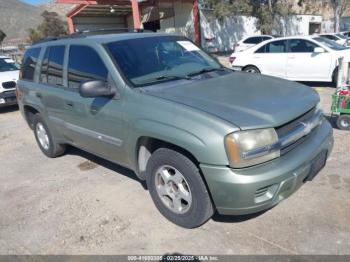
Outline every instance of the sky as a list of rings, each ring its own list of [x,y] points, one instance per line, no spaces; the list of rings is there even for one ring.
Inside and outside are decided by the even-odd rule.
[[[41,3],[49,2],[49,0],[20,0],[23,2],[34,5],[43,4]]]

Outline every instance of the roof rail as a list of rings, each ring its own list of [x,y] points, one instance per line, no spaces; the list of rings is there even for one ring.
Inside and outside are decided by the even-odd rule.
[[[39,44],[47,42],[61,40],[61,39],[80,38],[95,35],[111,34],[130,33],[140,33],[153,32],[153,31],[141,29],[118,28],[100,28],[102,29],[88,30],[84,30],[76,32],[72,34],[68,35],[53,37],[48,37],[44,39],[39,40],[33,43],[33,45]]]

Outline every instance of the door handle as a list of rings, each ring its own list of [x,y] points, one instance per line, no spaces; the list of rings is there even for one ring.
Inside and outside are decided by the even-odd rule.
[[[40,93],[36,93],[36,97],[40,99],[42,99],[42,94]]]
[[[66,105],[70,107],[73,107],[74,106],[73,102],[66,102]]]
[[[293,56],[289,56],[291,57],[288,57],[288,59],[295,59],[297,57]]]

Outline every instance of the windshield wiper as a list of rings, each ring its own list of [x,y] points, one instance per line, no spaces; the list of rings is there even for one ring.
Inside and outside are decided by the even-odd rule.
[[[162,75],[155,78],[149,79],[147,81],[139,84],[144,85],[148,85],[153,84],[159,82],[163,82],[175,80],[190,80],[190,77],[186,76],[174,75]]]
[[[223,67],[217,68],[212,67],[208,68],[204,68],[198,71],[190,73],[191,74],[187,74],[187,77],[191,77],[202,74],[215,71],[225,71],[225,68]]]

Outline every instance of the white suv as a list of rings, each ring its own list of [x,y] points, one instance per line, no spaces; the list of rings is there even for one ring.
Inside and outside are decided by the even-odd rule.
[[[16,88],[16,84],[19,76],[19,65],[15,63],[15,61],[8,57],[2,56],[0,56],[0,107],[3,107],[8,105],[12,105],[17,103],[15,92]]]

